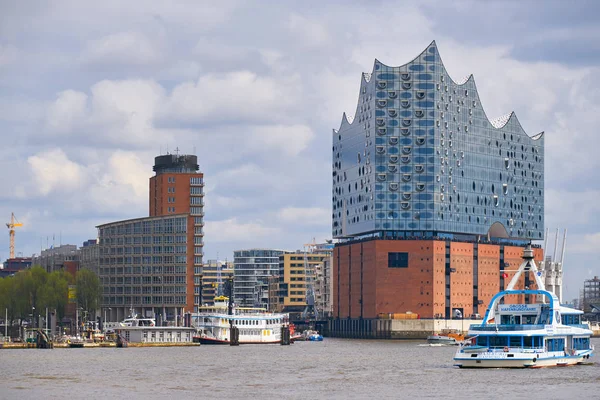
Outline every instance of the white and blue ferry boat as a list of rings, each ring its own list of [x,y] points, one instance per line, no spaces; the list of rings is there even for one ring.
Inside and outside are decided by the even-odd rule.
[[[556,295],[546,290],[534,260],[533,251],[529,245],[524,251],[523,262],[505,290],[498,293],[492,299],[481,324],[471,325],[468,332],[469,341],[457,350],[454,358],[455,366],[463,368],[533,368],[574,365],[587,363],[595,350],[590,341],[592,333],[588,325],[581,323],[582,311],[562,306]],[[522,274],[532,272],[538,289],[532,290],[517,290],[513,288]],[[506,295],[526,295],[539,302],[532,304],[504,304],[503,300]]]

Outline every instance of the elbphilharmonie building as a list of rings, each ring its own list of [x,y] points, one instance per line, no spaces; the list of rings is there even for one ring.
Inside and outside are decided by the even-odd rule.
[[[441,235],[480,235],[527,240],[542,239],[544,222],[544,133],[530,136],[524,131],[514,113],[490,120],[485,112],[472,75],[461,81],[454,81],[447,72],[434,41],[418,57],[402,66],[392,67],[375,60],[372,72],[362,74],[358,103],[353,119],[344,114],[339,130],[333,131],[333,237],[341,238],[372,234],[387,236],[408,235],[420,237],[432,237]],[[527,94],[515,93],[519,97]]]
[[[527,135],[513,112],[496,119],[487,118],[472,75],[461,81],[454,81],[447,72],[434,41],[426,49],[413,60],[402,66],[388,66],[375,59],[372,72],[362,74],[357,107],[353,117],[344,114],[339,129],[333,131],[333,153],[332,234],[338,241],[334,250],[332,267],[333,319],[329,325],[332,336],[353,337],[394,337],[389,323],[380,319],[387,315],[417,315],[423,318],[451,318],[455,315],[476,316],[484,312],[492,297],[507,284],[514,273],[513,267],[520,264],[524,246],[530,241],[544,239],[544,133]],[[543,260],[543,250],[534,244],[535,260]],[[518,287],[534,287],[535,283],[525,278],[518,283]],[[526,97],[528,93],[514,93]],[[513,300],[527,302],[527,298]]]

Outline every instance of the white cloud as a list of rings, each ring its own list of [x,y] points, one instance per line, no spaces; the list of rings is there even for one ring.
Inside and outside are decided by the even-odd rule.
[[[287,26],[289,30],[297,39],[303,47],[322,47],[326,48],[332,45],[332,39],[325,24],[320,23],[314,19],[310,19],[298,14],[294,13],[290,15]]]
[[[583,254],[597,254],[600,247],[600,231],[595,233],[586,234],[580,235],[570,235],[567,242],[567,254],[565,258],[566,260],[572,253]],[[596,275],[598,272],[596,270]]]
[[[282,153],[285,156],[296,156],[310,144],[315,135],[310,127],[303,125],[293,125],[291,126],[277,125],[265,126],[261,126],[253,127],[249,135],[245,140],[247,144],[247,148],[255,152],[263,152],[272,155],[276,152]]]
[[[39,153],[28,158],[28,162],[37,188],[37,194],[44,196],[58,189],[65,189],[67,193],[81,187],[84,182],[85,174],[81,166],[69,160],[66,154],[60,148],[54,148]]]
[[[251,247],[255,246],[264,247],[265,240],[269,240],[276,236],[281,234],[281,229],[267,226],[260,220],[248,222],[240,222],[236,217],[219,221],[207,221],[205,227],[206,235],[211,242],[219,242],[240,243],[247,247]]]
[[[294,77],[278,80],[268,77],[262,77],[250,71],[238,71],[225,74],[209,74],[201,76],[197,82],[186,82],[175,87],[170,95],[162,116],[165,119],[200,123],[215,122],[228,123],[242,121],[279,121],[284,120],[294,106],[299,95],[300,89],[298,80]]]
[[[57,98],[49,107],[47,112],[46,121],[48,127],[51,131],[59,133],[70,133],[77,125],[82,123],[86,115],[87,95],[83,93],[72,90],[67,90],[62,92],[58,93]]]
[[[215,188],[219,188],[221,190],[228,190],[232,188],[241,189],[241,188],[252,189],[259,193],[260,193],[273,184],[268,173],[256,164],[248,164],[245,164],[229,169],[218,172],[212,180],[214,182]]]
[[[19,50],[15,46],[2,44],[0,42],[0,69],[4,66],[10,65],[15,63],[18,59],[19,55]]]
[[[157,47],[155,42],[151,42],[147,37],[138,32],[119,32],[89,41],[83,53],[82,58],[82,63],[99,64],[126,64],[143,65],[158,62],[161,57],[160,51]]]
[[[331,224],[331,212],[329,209],[313,207],[309,208],[293,207],[286,207],[277,212],[278,219],[287,224],[294,225],[314,225],[319,226]]]
[[[569,228],[572,226],[594,226],[600,219],[600,202],[597,201],[600,197],[600,190],[585,190],[568,192],[563,189],[545,189],[545,199],[546,225],[563,228]]]
[[[69,90],[60,92],[54,102],[49,105],[46,118],[46,125],[51,133],[81,138],[85,137],[88,142],[117,145],[154,146],[159,136],[168,143],[171,135],[166,131],[158,131],[154,126],[153,120],[164,99],[164,88],[153,81],[143,80],[127,80],[119,81],[103,80],[91,86],[89,98],[85,93]]]

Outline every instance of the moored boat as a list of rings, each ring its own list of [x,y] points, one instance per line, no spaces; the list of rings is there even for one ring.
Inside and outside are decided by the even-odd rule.
[[[308,329],[310,330],[305,330],[302,334],[303,340],[308,341],[323,341],[323,337],[322,335],[317,332],[319,331],[312,330]]]
[[[582,311],[562,306],[555,294],[546,290],[533,259],[533,252],[529,246],[524,250],[523,262],[505,290],[498,293],[492,299],[481,324],[470,326],[468,333],[472,341],[458,349],[454,357],[455,365],[462,368],[535,368],[557,366],[566,366],[587,363],[595,350],[590,341],[592,333],[588,325],[581,322]],[[518,290],[514,288],[521,275],[528,272],[532,272],[538,289],[531,289]],[[523,295],[533,299],[539,299],[539,303],[513,304],[503,304],[502,300],[508,295]]]
[[[280,343],[282,327],[288,324],[289,320],[288,314],[271,313],[261,308],[244,308],[232,307],[231,315],[228,310],[227,297],[222,296],[215,298],[215,306],[207,306],[199,307],[200,311],[191,315],[191,324],[196,330],[197,334],[193,339],[203,344],[230,344],[231,332],[231,327],[237,328],[239,333],[239,344],[269,344]]]
[[[442,332],[442,334],[435,334],[428,336],[426,340],[427,340],[428,344],[451,345],[458,345],[464,342],[464,335],[454,332]]]

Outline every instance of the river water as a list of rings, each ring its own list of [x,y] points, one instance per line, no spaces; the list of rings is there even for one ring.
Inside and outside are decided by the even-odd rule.
[[[594,355],[595,365],[529,370],[462,370],[451,366],[455,347],[421,347],[417,341],[346,340],[325,338],[324,342],[301,342],[288,346],[273,345],[205,346],[185,348],[107,348],[36,350],[0,350],[0,399],[171,399],[211,398],[216,399],[419,399],[533,399],[600,398],[600,368],[598,355]],[[600,339],[593,339],[596,349],[600,348]]]

